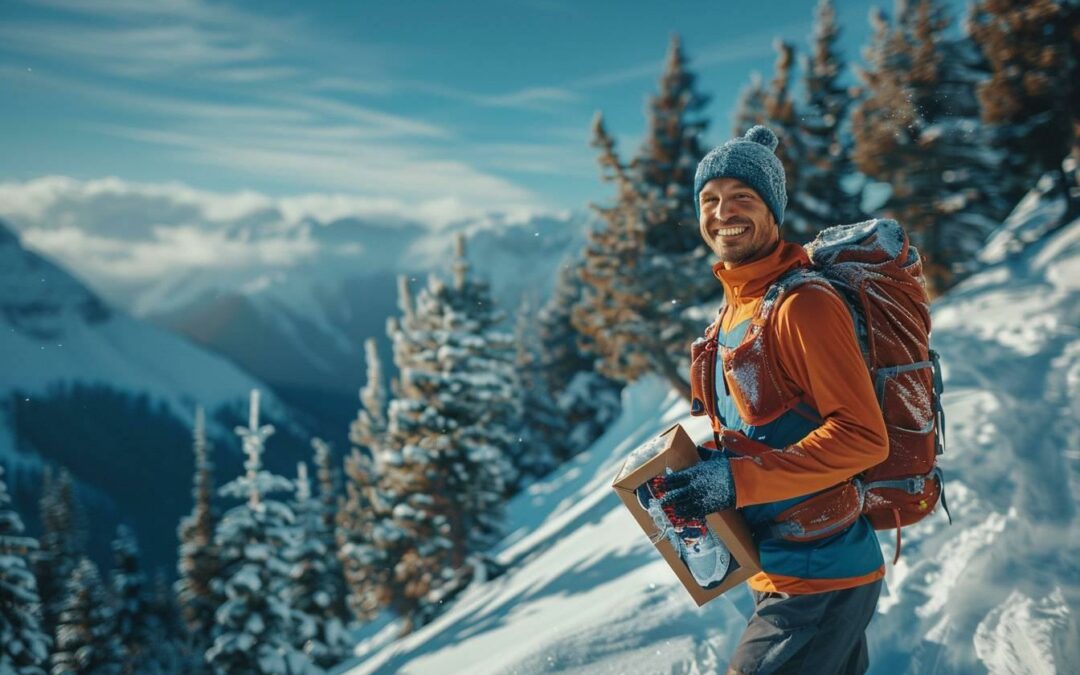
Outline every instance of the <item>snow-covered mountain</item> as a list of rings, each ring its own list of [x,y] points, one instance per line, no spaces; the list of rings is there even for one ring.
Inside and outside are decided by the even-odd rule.
[[[133,520],[151,562],[167,561],[175,544],[176,518],[189,507],[192,463],[190,432],[196,403],[206,407],[210,436],[219,439],[215,461],[223,472],[240,468],[239,444],[232,439],[232,425],[244,419],[248,392],[255,387],[263,391],[265,417],[279,426],[280,466],[294,468],[298,450],[307,456],[308,432],[295,422],[287,406],[268,391],[268,386],[220,356],[211,353],[178,336],[111,307],[71,275],[39,255],[22,247],[15,235],[0,222],[0,459],[8,468],[9,481],[24,513],[34,514],[42,466],[52,463],[71,468],[83,495],[110,524],[120,518]],[[108,535],[100,548],[107,551]]]
[[[193,273],[152,283],[133,304],[139,315],[183,333],[224,354],[270,382],[288,387],[353,393],[363,382],[363,340],[372,335],[384,339],[386,318],[397,313],[397,275],[408,274],[419,286],[430,271],[448,276],[455,232],[468,233],[467,254],[478,274],[491,282],[496,301],[512,312],[524,293],[534,296],[534,306],[550,293],[559,263],[583,242],[584,226],[579,220],[538,217],[512,224],[498,218],[453,224],[436,230],[412,224],[382,225],[351,218],[322,224],[307,221],[298,240],[312,243],[312,255],[289,267],[270,264],[226,271],[219,274]]]
[[[1080,513],[1080,230],[1078,219],[989,264],[933,307],[933,341],[944,363],[947,448],[942,460],[953,524],[941,512],[904,531],[902,556],[895,566],[887,562],[887,585],[870,628],[871,673],[1072,673],[1080,671]],[[742,587],[698,609],[609,487],[629,451],[678,421],[700,442],[711,436],[703,419],[689,417],[687,405],[657,379],[647,379],[625,389],[622,415],[590,449],[510,503],[508,535],[493,551],[510,570],[500,577],[470,586],[441,617],[410,635],[396,640],[397,625],[389,619],[366,626],[358,637],[355,659],[339,668],[339,673],[697,673],[721,672],[742,631],[753,604]],[[886,530],[879,536],[886,560],[893,559],[894,533]],[[1035,215],[1036,203],[1029,203],[1014,219]]]

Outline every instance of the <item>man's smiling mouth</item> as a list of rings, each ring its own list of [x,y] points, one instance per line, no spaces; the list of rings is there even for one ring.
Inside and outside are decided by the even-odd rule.
[[[713,237],[724,237],[733,236],[741,234],[749,229],[747,226],[738,226],[732,227],[720,228],[713,231]]]

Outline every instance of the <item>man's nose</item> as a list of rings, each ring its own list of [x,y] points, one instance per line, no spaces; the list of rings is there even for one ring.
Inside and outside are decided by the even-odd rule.
[[[725,221],[733,215],[733,202],[730,200],[726,200],[722,198],[718,198],[715,205],[715,209],[714,213],[719,220]]]

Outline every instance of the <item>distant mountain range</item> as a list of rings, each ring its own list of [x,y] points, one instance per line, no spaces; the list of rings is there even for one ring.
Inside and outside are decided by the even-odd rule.
[[[241,454],[232,427],[246,420],[248,392],[255,387],[263,392],[263,419],[276,425],[278,432],[268,443],[267,463],[287,475],[295,475],[296,460],[310,457],[310,428],[259,379],[187,339],[113,308],[78,280],[46,258],[25,249],[8,227],[0,222],[0,459],[8,468],[8,479],[20,510],[35,527],[42,468],[48,464],[68,467],[76,477],[78,494],[90,511],[90,552],[100,560],[106,559],[116,522],[127,521],[134,525],[150,565],[171,565],[174,554],[177,519],[189,510],[192,475],[191,428],[196,403],[206,407],[218,476],[227,480],[241,470]]]
[[[339,447],[345,443],[348,424],[357,412],[357,391],[366,380],[363,342],[374,336],[390,376],[394,374],[385,328],[387,318],[398,313],[397,276],[407,274],[414,289],[424,285],[430,271],[449,276],[454,236],[461,231],[468,236],[467,255],[477,275],[490,281],[497,303],[508,312],[510,323],[523,296],[528,295],[534,309],[551,294],[558,266],[583,247],[589,222],[584,214],[490,214],[438,223],[389,214],[338,217],[306,215],[283,202],[250,206],[248,197],[210,195],[168,186],[134,186],[112,179],[84,184],[70,179],[42,178],[22,187],[30,207],[6,207],[26,246],[53,257],[112,304],[224,356],[269,386]]]

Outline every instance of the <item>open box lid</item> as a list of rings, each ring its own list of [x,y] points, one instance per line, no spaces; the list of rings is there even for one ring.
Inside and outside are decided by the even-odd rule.
[[[669,453],[668,449],[677,443],[697,447],[680,424],[675,423],[659,435],[640,445],[628,455],[612,483],[612,487],[617,490],[632,492],[652,477],[664,471],[665,467],[677,470],[691,466],[698,458],[688,457],[683,453]]]

